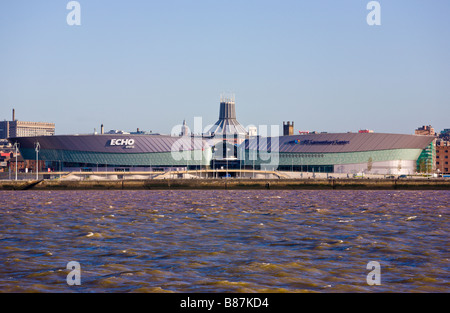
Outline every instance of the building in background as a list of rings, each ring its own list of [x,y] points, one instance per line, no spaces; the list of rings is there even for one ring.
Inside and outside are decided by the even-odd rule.
[[[292,122],[292,123],[288,121],[289,122],[283,122],[283,136],[290,136],[294,135],[294,122]]]
[[[441,131],[436,141],[436,169],[437,173],[442,174],[450,174],[450,168],[449,164],[450,160],[450,129],[445,129]]]
[[[209,135],[212,137],[221,137],[230,141],[234,141],[236,143],[241,143],[245,138],[248,134],[247,130],[238,122],[236,117],[235,100],[234,96],[222,96],[220,102],[219,118],[217,122],[211,127],[207,133]]]
[[[10,137],[9,132],[9,121],[0,121],[0,140],[5,140]]]
[[[257,136],[258,134],[258,130],[256,126],[248,126],[248,136],[252,136],[250,137]]]
[[[55,123],[35,122],[13,121],[9,123],[9,137],[25,137],[46,136],[53,136],[55,133]]]
[[[12,143],[7,140],[12,137],[17,138],[30,137],[32,138],[40,136],[55,136],[55,124],[46,122],[37,122],[17,121],[14,108],[12,111],[12,121],[0,121],[0,172],[7,172],[5,171],[14,172],[16,169],[16,161],[15,148]],[[19,152],[17,155],[17,172],[33,172],[37,170],[36,160],[24,160]],[[39,170],[45,169],[45,161],[38,161]]]
[[[0,139],[7,139],[13,137],[26,137],[47,136],[51,136],[55,135],[55,124],[46,122],[35,122],[19,121],[15,119],[15,111],[13,108],[12,121],[0,121]]]
[[[183,120],[183,124],[181,129],[180,136],[188,136],[190,132],[189,133],[189,129],[187,125],[186,120]]]
[[[439,137],[440,140],[449,141],[450,141],[450,129],[444,129],[444,130],[440,132]]]
[[[436,135],[434,128],[430,125],[426,126],[424,126],[420,127],[415,130],[415,135],[419,135],[434,136]]]
[[[449,166],[450,158],[450,141],[438,140],[436,144],[436,171],[441,174],[450,174],[450,164]]]
[[[37,161],[32,159],[25,160],[21,155],[18,155],[17,160],[17,172],[20,173],[35,173],[38,169],[40,173],[41,172],[44,172],[48,170],[45,161],[41,160]],[[8,163],[9,165],[9,171],[14,174],[16,167],[16,160],[15,156],[10,158]],[[39,168],[36,167],[38,166]]]
[[[7,171],[8,163],[9,159],[11,158],[11,154],[6,152],[0,152],[0,172],[4,172]]]

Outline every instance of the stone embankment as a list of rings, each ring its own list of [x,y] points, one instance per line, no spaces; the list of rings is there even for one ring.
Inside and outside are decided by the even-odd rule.
[[[89,180],[73,181],[51,180],[27,181],[0,181],[0,190],[143,190],[194,189],[270,189],[274,190],[311,189],[330,189],[349,190],[353,189],[358,190],[393,190],[397,189],[402,190],[450,190],[450,180],[446,179],[336,179],[160,179],[158,180]]]

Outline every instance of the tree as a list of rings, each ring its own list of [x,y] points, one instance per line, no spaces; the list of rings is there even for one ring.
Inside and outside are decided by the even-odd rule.
[[[419,162],[419,171],[420,173],[424,173],[426,169],[426,166],[425,159],[421,159]]]

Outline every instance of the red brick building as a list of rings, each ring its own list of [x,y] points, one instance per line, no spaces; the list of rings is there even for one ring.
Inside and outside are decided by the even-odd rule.
[[[31,172],[35,173],[36,171],[36,161],[34,160],[25,160],[19,155],[17,158],[17,171],[20,173],[27,173],[25,172],[31,173]],[[15,172],[16,168],[16,160],[15,156],[10,158],[9,162],[9,166],[10,172]],[[47,171],[48,170],[45,165],[45,161],[39,161],[38,166],[39,164],[39,172]]]
[[[449,166],[450,158],[450,141],[441,140],[437,140],[436,145],[436,169],[439,173],[448,174],[450,173],[450,164]]]
[[[10,153],[2,152],[0,152],[0,172],[3,172],[7,170],[7,165],[10,158]]]

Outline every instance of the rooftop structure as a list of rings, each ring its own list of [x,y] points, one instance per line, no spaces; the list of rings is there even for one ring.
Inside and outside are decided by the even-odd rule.
[[[283,122],[283,136],[289,136],[294,135],[294,122],[292,122],[292,123],[288,121],[287,123],[285,122]]]
[[[433,127],[430,125],[428,126],[423,126],[415,130],[415,135],[422,135],[433,136],[435,135],[435,131]]]
[[[222,96],[220,101],[220,105],[219,120],[210,128],[209,133],[214,136],[238,135],[242,135],[243,136],[247,135],[247,132],[243,126],[236,120],[235,100],[234,96],[228,97]]]
[[[188,136],[189,134],[189,129],[186,123],[186,120],[183,120],[183,124],[181,130],[180,136]]]

